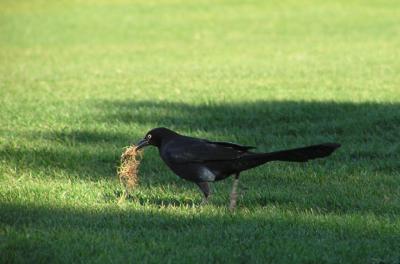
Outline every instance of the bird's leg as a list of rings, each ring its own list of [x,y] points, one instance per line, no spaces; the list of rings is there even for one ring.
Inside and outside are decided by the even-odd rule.
[[[231,211],[235,209],[237,202],[237,196],[238,198],[237,189],[239,181],[239,174],[238,172],[235,176],[233,183],[232,190],[230,196],[230,204],[229,208]]]
[[[200,182],[196,183],[199,187],[203,193],[204,195],[204,196],[201,203],[202,205],[207,204],[209,196],[210,196],[210,191],[209,187],[208,182]]]

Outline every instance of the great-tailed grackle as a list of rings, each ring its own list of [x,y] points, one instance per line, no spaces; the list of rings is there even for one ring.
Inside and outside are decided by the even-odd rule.
[[[311,159],[326,157],[341,145],[334,143],[328,143],[287,150],[265,153],[257,153],[249,151],[255,147],[245,146],[227,142],[217,142],[185,136],[179,134],[166,128],[156,128],[149,131],[143,139],[137,143],[137,150],[146,146],[151,145],[156,146],[162,159],[173,172],[182,178],[196,183],[200,188],[204,195],[204,201],[206,202],[210,194],[208,182],[212,182],[222,180],[232,175],[235,177],[231,194],[230,204],[230,208],[234,209],[236,205],[237,195],[237,187],[239,179],[239,174],[243,171],[263,164],[270,161],[306,162]]]

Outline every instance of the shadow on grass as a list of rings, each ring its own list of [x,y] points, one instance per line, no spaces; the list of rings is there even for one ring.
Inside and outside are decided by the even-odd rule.
[[[258,175],[265,174],[269,177],[249,180],[252,190],[256,190],[262,185],[272,188],[283,188],[281,175],[291,170],[314,168],[321,174],[328,174],[326,181],[332,181],[328,189],[319,188],[315,182],[311,193],[304,194],[298,188],[299,182],[284,182],[287,193],[294,193],[300,196],[283,197],[272,193],[266,197],[250,196],[245,204],[252,203],[267,204],[273,202],[291,203],[291,201],[305,207],[312,201],[318,206],[333,210],[345,211],[350,209],[351,203],[339,206],[333,201],[331,205],[318,202],[325,191],[336,189],[336,194],[345,196],[361,187],[382,201],[384,192],[389,194],[390,211],[399,212],[392,197],[398,184],[394,177],[400,172],[400,143],[398,139],[400,128],[400,104],[311,102],[275,101],[261,101],[219,104],[190,104],[170,102],[130,101],[100,101],[95,106],[93,117],[93,127],[100,123],[106,124],[109,130],[74,130],[73,126],[68,130],[49,132],[44,131],[27,136],[33,138],[48,141],[48,147],[33,149],[8,145],[0,150],[0,159],[21,170],[48,172],[55,170],[65,171],[76,177],[94,180],[102,178],[114,179],[122,147],[130,144],[144,135],[147,129],[162,126],[170,127],[181,133],[218,140],[234,141],[247,145],[257,145],[259,151],[269,151],[328,141],[335,141],[344,144],[341,149],[328,159],[311,162],[307,165],[274,163],[257,170]],[[144,186],[165,184],[171,181],[178,181],[160,160],[155,149],[147,151],[141,166],[141,182]],[[364,175],[367,179],[373,177],[372,181],[347,179],[345,175]],[[333,184],[340,181],[353,187],[346,193],[340,185],[334,187]],[[146,128],[142,131],[129,130],[130,124]],[[351,199],[368,199],[360,194]],[[153,204],[160,204],[164,202],[156,199]],[[339,170],[341,175],[332,176]],[[365,204],[362,208],[368,208],[370,204]],[[381,211],[376,207],[374,211]]]
[[[58,209],[42,207],[14,205],[2,203],[0,207],[0,221],[3,231],[0,256],[2,263],[19,262],[85,262],[89,261],[100,262],[111,260],[115,262],[129,261],[134,262],[171,262],[175,263],[188,262],[241,262],[251,263],[269,261],[283,263],[327,262],[338,263],[392,263],[400,258],[398,251],[399,240],[395,225],[389,220],[382,219],[378,220],[372,216],[332,215],[322,217],[316,214],[286,213],[272,210],[267,214],[260,214],[256,212],[250,218],[244,213],[231,214],[225,211],[215,212],[199,209],[191,209],[189,214],[172,210],[122,210],[117,207],[100,210],[87,209],[75,210],[71,208]]]
[[[240,137],[244,140],[254,144],[284,145],[291,142],[267,142],[270,136],[288,137],[293,142],[297,142],[296,138],[302,139],[310,136],[315,136],[322,139],[342,139],[342,137],[356,139],[360,143],[367,138],[379,135],[388,137],[396,135],[390,133],[400,129],[400,104],[354,103],[314,102],[280,101],[261,101],[220,104],[196,105],[182,103],[168,102],[134,101],[105,101],[100,103],[101,107],[101,114],[97,116],[98,120],[109,124],[122,123],[140,124],[151,128],[159,126],[164,126],[172,128],[183,133],[187,133],[201,131],[217,137],[223,137],[229,139]]]
[[[119,158],[116,154],[109,151],[103,151],[99,152],[70,147],[57,147],[33,149],[23,147],[17,148],[7,147],[0,149],[0,156],[8,165],[16,168],[20,171],[42,172],[51,176],[55,171],[65,171],[76,177],[95,180],[99,179],[99,176],[111,176],[115,177],[116,167]],[[37,173],[33,173],[35,176]]]
[[[123,133],[118,132],[100,131],[78,130],[69,130],[71,131],[63,130],[65,131],[44,132],[38,133],[30,136],[37,139],[43,139],[71,146],[75,146],[78,144],[88,144],[86,145],[95,144],[119,144],[122,142],[131,142],[133,139],[131,135]]]

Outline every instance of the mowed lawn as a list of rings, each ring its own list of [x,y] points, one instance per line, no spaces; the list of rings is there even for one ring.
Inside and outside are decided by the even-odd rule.
[[[0,263],[209,263],[400,263],[400,4],[397,0],[367,1],[327,1],[323,0],[281,1],[54,1],[2,0],[0,7]],[[200,206],[201,196],[196,186],[177,177],[163,164],[154,148],[146,149],[140,169],[140,185],[125,202],[118,204],[122,189],[115,175],[123,147],[137,142],[150,128],[165,126],[187,135],[258,146],[257,151],[270,151],[325,142],[340,142],[343,146],[330,157],[303,164],[276,162],[242,173],[238,209],[232,214],[227,208],[232,179],[212,184],[213,195],[208,205]]]

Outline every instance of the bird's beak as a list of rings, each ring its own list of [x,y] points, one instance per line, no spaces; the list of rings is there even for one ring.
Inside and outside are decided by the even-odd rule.
[[[138,150],[144,147],[149,145],[149,141],[148,143],[147,139],[143,139],[139,141],[136,145],[136,150]]]

